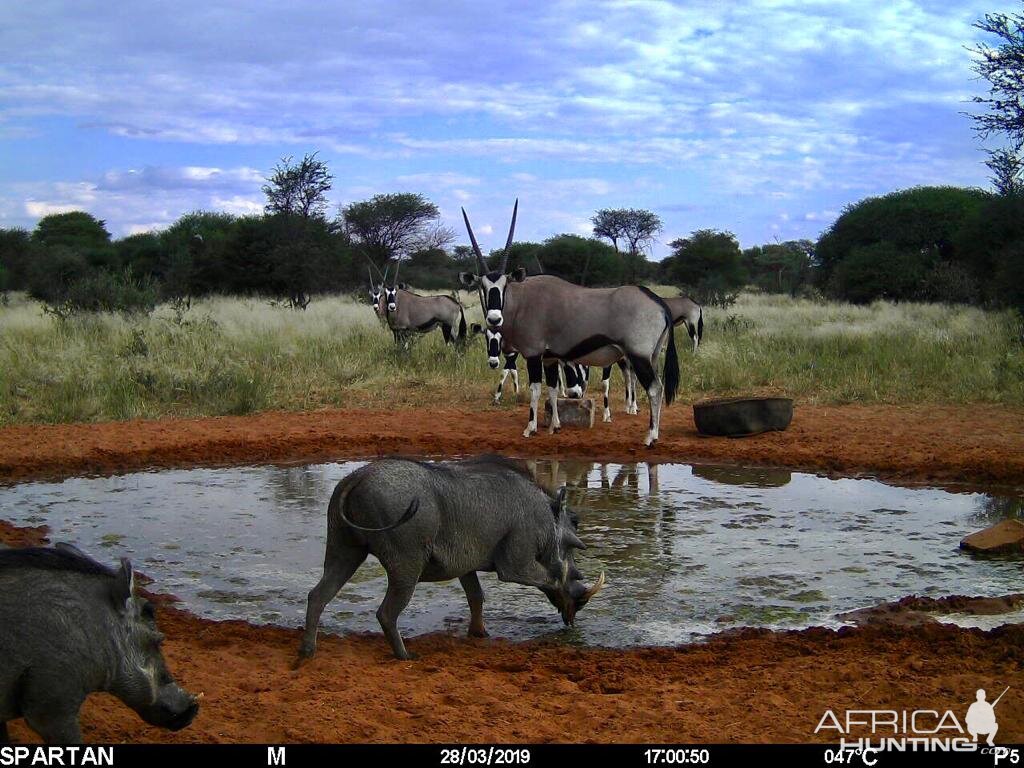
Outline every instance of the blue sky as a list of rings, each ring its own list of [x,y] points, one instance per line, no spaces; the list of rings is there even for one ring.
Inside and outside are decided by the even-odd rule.
[[[518,239],[540,240],[560,232],[590,233],[589,217],[601,207],[643,207],[659,213],[666,227],[651,255],[660,259],[671,240],[704,226],[732,230],[744,245],[818,235],[850,201],[918,184],[988,185],[983,153],[963,113],[984,87],[971,72],[968,46],[982,37],[971,25],[988,11],[1018,12],[1020,3],[901,0],[705,2],[615,1],[511,3],[398,1],[358,3],[287,2],[5,2],[0,37],[0,227],[31,227],[46,213],[82,208],[105,220],[115,236],[164,227],[188,210],[210,209],[242,214],[262,210],[261,180],[281,157],[317,151],[336,175],[331,208],[385,192],[420,192],[435,202],[463,242],[459,206],[466,205],[484,249],[502,245],[513,199],[520,197]]]

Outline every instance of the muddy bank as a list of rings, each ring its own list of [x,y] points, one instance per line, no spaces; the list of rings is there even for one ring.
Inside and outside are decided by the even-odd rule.
[[[91,742],[525,742],[796,742],[829,740],[813,733],[825,709],[952,709],[961,720],[978,687],[999,691],[1012,687],[999,706],[1000,739],[1014,743],[1024,739],[1024,627],[1008,627],[987,633],[944,626],[897,629],[810,630],[783,634],[748,630],[701,645],[625,651],[578,649],[538,643],[517,643],[434,634],[411,639],[408,646],[422,656],[417,662],[392,660],[382,636],[323,637],[317,657],[297,672],[290,669],[298,642],[298,631],[202,621],[164,604],[158,620],[168,637],[164,651],[179,681],[205,696],[201,712],[191,727],[174,735],[147,726],[121,704],[106,695],[91,696],[82,713],[83,734]],[[10,729],[16,742],[33,738],[20,721]]]
[[[42,546],[48,543],[49,527],[45,525],[34,527],[18,527],[0,518],[0,545],[5,545],[11,547],[23,547]]]
[[[525,422],[525,409],[434,410],[414,409],[389,412],[338,410],[185,420],[175,419],[88,424],[20,426],[0,429],[0,482],[163,467],[294,461],[321,461],[395,453],[446,456],[493,451],[510,455],[540,457],[576,457],[612,461],[702,461],[767,465],[845,474],[867,474],[902,482],[1024,485],[1024,410],[988,405],[954,406],[798,406],[790,429],[745,439],[703,438],[697,434],[688,405],[678,404],[665,410],[661,441],[653,450],[642,448],[648,418],[615,414],[614,424],[597,424],[590,430],[565,428],[558,436],[544,432],[526,440],[520,435]]]

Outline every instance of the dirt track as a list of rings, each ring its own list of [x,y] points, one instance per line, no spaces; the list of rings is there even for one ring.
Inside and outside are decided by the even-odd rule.
[[[299,672],[289,669],[299,640],[297,631],[204,621],[165,604],[160,617],[170,666],[185,685],[206,695],[202,712],[190,729],[171,735],[148,727],[121,704],[105,696],[92,696],[83,713],[83,731],[88,741],[296,742],[407,741],[552,741],[761,742],[823,740],[812,733],[825,709],[952,709],[961,722],[976,689],[1011,690],[999,705],[999,742],[1024,741],[1024,625],[986,633],[940,625],[771,633],[751,630],[701,645],[622,651],[473,639],[437,634],[409,640],[422,659],[411,664],[392,660],[380,635],[323,638],[317,657]],[[184,421],[0,429],[0,477],[6,480],[183,465],[330,459],[387,453],[460,454],[491,450],[528,456],[583,456],[613,460],[704,460],[770,464],[845,473],[870,473],[906,482],[998,483],[1024,486],[1024,411],[994,407],[800,407],[790,431],[739,441],[701,439],[684,408],[670,409],[662,443],[652,452],[639,447],[646,419],[618,417],[615,425],[523,440],[521,412],[327,412]],[[42,531],[23,532],[0,524],[0,540],[18,546],[38,541]],[[15,741],[32,738],[21,722],[10,729]]]

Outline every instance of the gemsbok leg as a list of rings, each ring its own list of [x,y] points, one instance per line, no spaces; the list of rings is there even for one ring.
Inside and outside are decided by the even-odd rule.
[[[651,363],[647,358],[635,355],[630,355],[630,364],[640,384],[647,391],[650,405],[650,423],[648,435],[645,444],[648,448],[654,446],[658,440],[663,391],[663,386],[656,373]]]
[[[541,391],[544,368],[541,356],[527,358],[527,368],[530,385],[530,411],[528,424],[523,434],[524,437],[529,437],[537,431],[537,410]]]
[[[556,433],[560,431],[560,423],[557,408],[557,402],[559,394],[559,364],[555,363],[545,366],[545,375],[548,387],[548,393],[551,410],[551,415],[549,427],[549,433]]]
[[[517,398],[519,391],[518,371],[516,361],[519,353],[512,353],[505,356],[505,364],[495,392],[494,399],[495,404],[500,403],[504,384],[507,377],[511,375],[513,381],[514,393],[515,398]]]

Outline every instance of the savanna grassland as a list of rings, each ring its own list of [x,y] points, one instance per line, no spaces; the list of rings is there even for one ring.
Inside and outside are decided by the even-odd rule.
[[[269,410],[309,410],[324,407],[421,407],[441,404],[486,406],[497,375],[487,367],[482,341],[470,333],[464,353],[443,344],[439,331],[420,338],[407,350],[396,348],[389,331],[379,325],[368,305],[347,296],[319,297],[303,312],[258,299],[216,298],[198,300],[184,313],[164,304],[148,317],[98,314],[59,319],[18,293],[0,307],[0,425],[101,421],[168,416],[239,415]],[[706,309],[704,343],[694,356],[683,328],[676,329],[682,369],[680,397],[685,401],[747,393],[785,393],[807,403],[967,403],[1024,404],[1024,349],[1020,322],[1011,314],[962,306],[877,302],[866,307],[745,293],[730,309]],[[461,294],[469,322],[480,319],[475,296]]]

